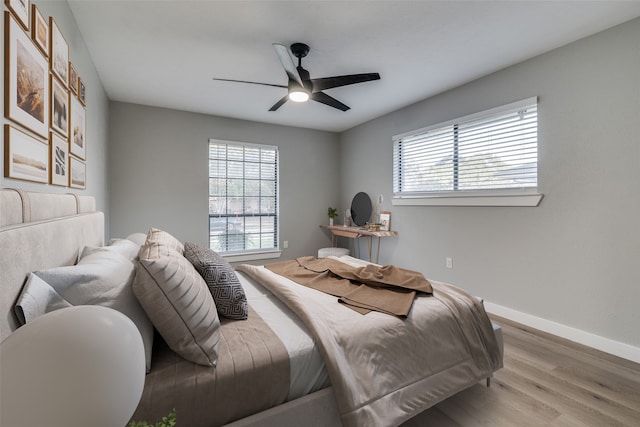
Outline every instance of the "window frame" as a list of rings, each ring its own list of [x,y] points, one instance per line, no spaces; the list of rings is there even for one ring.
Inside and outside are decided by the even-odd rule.
[[[537,96],[535,96],[469,115],[457,118],[393,136],[392,167],[393,205],[418,206],[538,206],[543,197],[538,191],[538,182],[535,186],[515,188],[493,189],[459,190],[449,190],[413,193],[396,193],[396,182],[399,178],[399,172],[396,167],[398,144],[404,138],[417,135],[438,129],[450,127],[454,133],[457,126],[469,122],[527,107],[537,103]],[[455,176],[457,168],[455,156],[458,151],[454,150],[454,167],[453,172]],[[454,145],[457,138],[452,138]],[[539,139],[536,144],[539,148]]]
[[[245,147],[272,150],[275,154],[275,213],[271,214],[258,213],[257,217],[269,216],[274,218],[274,224],[275,230],[273,235],[275,247],[262,249],[247,249],[231,251],[216,251],[229,262],[240,262],[256,260],[277,258],[281,256],[280,241],[280,214],[279,210],[280,198],[280,180],[279,176],[280,170],[279,147],[275,145],[226,140],[215,138],[210,138],[207,145],[208,189],[208,204],[207,202],[208,213],[209,247],[211,247],[212,232],[211,227],[212,218],[220,217],[220,214],[212,214],[209,207],[212,195],[211,192],[211,159],[211,144],[221,144],[233,147]],[[238,178],[229,178],[228,170],[226,170],[224,179],[228,180]],[[244,173],[244,166],[242,181],[247,179]],[[225,155],[225,161],[230,161],[228,155]],[[247,196],[243,194],[242,199],[255,196]],[[243,217],[248,217],[247,212],[243,212]],[[245,164],[246,160],[243,155],[242,163]],[[246,236],[246,228],[241,235]],[[231,214],[225,213],[224,218]],[[264,180],[260,177],[259,181]]]

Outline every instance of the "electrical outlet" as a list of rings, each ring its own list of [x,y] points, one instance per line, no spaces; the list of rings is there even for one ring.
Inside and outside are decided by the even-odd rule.
[[[453,262],[451,257],[447,257],[446,260],[446,266],[448,269],[452,269],[453,267]]]
[[[289,242],[285,240],[284,242],[283,240],[283,248],[286,249],[288,248],[289,244]]]

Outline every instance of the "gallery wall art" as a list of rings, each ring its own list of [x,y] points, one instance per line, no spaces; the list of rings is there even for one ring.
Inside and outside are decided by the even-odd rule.
[[[30,0],[5,0],[5,3],[16,19],[23,28],[28,31],[29,29],[29,24]]]
[[[86,163],[71,156],[70,159],[70,187],[75,188],[82,189],[86,188]]]
[[[51,132],[50,137],[50,182],[52,185],[65,186],[69,186],[69,145],[67,140],[60,137],[57,133]]]
[[[48,143],[40,140],[20,130],[9,125],[5,125],[5,165],[6,177],[19,179],[36,182],[45,183],[49,183],[49,152]]]
[[[5,117],[9,118],[42,137],[46,138],[49,126],[49,68],[47,60],[37,48],[31,39],[18,24],[16,20],[7,12],[5,12],[5,35],[7,39],[5,45]]]
[[[4,115],[11,123],[5,125],[5,152],[4,177],[9,178],[86,190],[87,159],[86,86],[70,56],[70,49],[62,31],[54,17],[45,17],[31,0],[5,0],[5,53],[4,82],[5,86]]]
[[[32,37],[37,47],[41,50],[45,57],[49,57],[49,40],[50,36],[48,23],[35,4],[32,7]]]
[[[86,157],[85,143],[86,125],[86,113],[85,108],[76,97],[71,97],[71,116],[69,138],[70,136],[70,153],[81,159],[85,159]]]

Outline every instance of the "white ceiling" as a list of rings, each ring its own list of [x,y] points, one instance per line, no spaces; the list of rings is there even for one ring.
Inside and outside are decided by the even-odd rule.
[[[640,16],[640,1],[238,1],[206,1],[166,0],[162,1],[68,0],[71,8],[109,98],[113,100],[263,122],[331,131],[341,131],[610,27]],[[286,85],[287,78],[272,46],[274,42],[289,45],[296,41],[311,45],[311,52],[302,62],[313,78],[367,72],[379,72],[382,80],[332,89],[325,92],[351,107],[349,111],[343,112],[316,102],[300,104],[288,102],[276,112],[268,112],[269,108],[286,93],[285,89],[256,85],[212,81],[213,77],[253,81]]]

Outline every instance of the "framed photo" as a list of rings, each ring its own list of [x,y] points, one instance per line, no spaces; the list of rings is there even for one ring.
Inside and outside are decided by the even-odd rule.
[[[37,46],[41,51],[47,58],[49,54],[49,40],[50,36],[49,31],[49,26],[46,19],[41,13],[34,3],[32,6],[32,14],[31,12],[32,20],[31,24],[32,34],[32,38]]]
[[[78,93],[78,83],[79,77],[77,72],[70,60],[69,65],[69,87],[72,92],[77,95]]]
[[[50,183],[54,185],[64,186],[65,187],[69,186],[69,145],[67,140],[60,137],[57,133],[51,132],[50,135]]]
[[[68,45],[53,17],[49,17],[50,39],[50,57],[51,69],[56,76],[58,77],[65,87],[68,85],[69,77],[69,50]]]
[[[48,65],[47,60],[40,52],[32,41],[9,13],[5,11],[5,117],[18,123],[44,138],[48,137],[49,121],[49,88]]]
[[[380,211],[380,216],[379,214],[381,224],[380,231],[390,231],[390,220],[391,212],[389,211]]]
[[[30,0],[5,0],[5,3],[9,9],[17,19],[19,23],[25,30],[29,31],[29,22]]]
[[[86,188],[86,163],[71,156],[70,158],[70,184],[69,186],[73,188],[84,189]]]
[[[49,183],[49,150],[47,142],[39,140],[24,132],[10,125],[5,125],[5,177],[43,183]]]
[[[51,128],[66,138],[68,136],[69,122],[69,93],[58,81],[58,80],[51,75],[51,105],[50,112]]]
[[[86,112],[85,108],[76,97],[71,97],[70,124],[69,133],[70,153],[82,159],[86,159]]]
[[[79,79],[78,98],[83,105],[86,105],[86,89],[84,81],[80,78]]]

